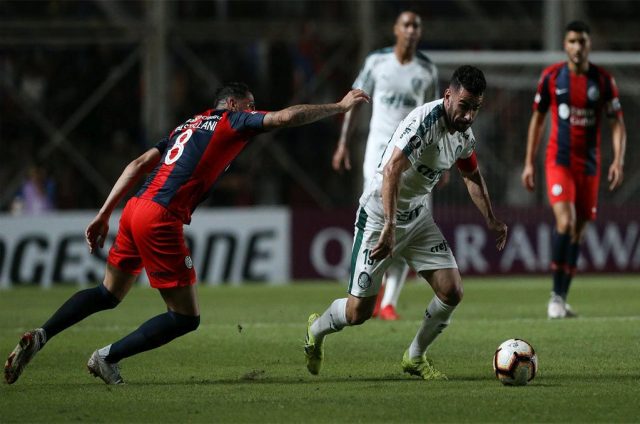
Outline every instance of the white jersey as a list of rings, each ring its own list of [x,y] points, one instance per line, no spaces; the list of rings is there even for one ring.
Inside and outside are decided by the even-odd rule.
[[[381,156],[388,142],[399,123],[407,114],[417,106],[434,99],[439,95],[437,69],[424,53],[417,51],[413,59],[405,64],[401,64],[396,57],[392,46],[372,52],[368,55],[363,66],[352,87],[361,89],[371,95],[373,107],[363,166],[363,172],[366,186],[368,180],[372,178]]]
[[[412,165],[401,174],[397,203],[397,223],[408,222],[419,214],[422,208],[428,209],[428,196],[439,180],[443,172],[451,168],[458,159],[470,158],[474,151],[476,142],[470,127],[463,133],[457,131],[450,135],[446,126],[443,99],[439,99],[416,108],[400,123],[387,146],[374,176],[365,189],[360,199],[360,205],[371,218],[382,221],[384,217],[382,197],[383,168],[391,157],[395,146],[404,152]]]

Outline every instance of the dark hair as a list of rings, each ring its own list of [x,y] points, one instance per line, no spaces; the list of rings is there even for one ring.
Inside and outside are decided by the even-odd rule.
[[[249,87],[245,83],[239,82],[230,82],[225,84],[215,92],[215,103],[216,107],[221,101],[223,101],[228,97],[243,98],[247,96],[250,91]]]
[[[475,96],[479,96],[483,94],[486,88],[486,81],[483,72],[479,69],[473,66],[468,65],[464,65],[457,68],[454,72],[449,85],[457,90],[462,87]]]
[[[582,21],[577,20],[570,22],[565,28],[565,33],[570,32],[584,32],[588,34],[590,34],[590,29],[588,25],[584,22]]]

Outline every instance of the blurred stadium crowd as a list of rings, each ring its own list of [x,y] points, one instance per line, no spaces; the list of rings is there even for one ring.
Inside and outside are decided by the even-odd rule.
[[[558,11],[559,28],[575,17],[584,19],[593,26],[594,51],[637,51],[640,47],[637,31],[640,4],[634,1],[549,1],[466,1],[231,1],[70,1],[0,1],[0,210],[30,211],[29,184],[41,187],[48,198],[33,210],[98,208],[125,164],[185,119],[212,106],[212,95],[220,82],[239,80],[253,87],[258,110],[274,110],[296,103],[336,101],[348,90],[367,51],[393,44],[392,23],[399,10],[413,9],[423,17],[422,48],[428,51],[542,51],[549,48],[542,31],[550,9]],[[330,161],[338,136],[340,120],[328,119],[313,125],[263,135],[235,162],[207,202],[207,206],[284,205],[329,209],[354,206],[361,191],[360,158],[351,172],[343,176],[332,171]],[[532,197],[521,188],[519,179],[526,141],[526,133],[537,77],[546,64],[483,65],[489,84],[484,107],[473,129],[480,142],[479,151],[495,204],[528,206],[545,202],[542,189]],[[618,81],[628,132],[627,181],[623,191],[602,194],[602,200],[620,204],[640,197],[640,176],[632,165],[638,158],[640,67],[607,65]],[[437,201],[451,204],[467,202],[463,187],[454,176]],[[455,66],[436,61],[443,88]],[[603,166],[608,166],[611,147],[606,126],[603,135]],[[359,140],[364,144],[368,118],[361,117]],[[552,49],[561,49],[561,31]]]

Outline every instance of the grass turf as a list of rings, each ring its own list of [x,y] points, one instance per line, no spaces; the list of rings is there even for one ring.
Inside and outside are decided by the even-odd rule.
[[[95,315],[57,336],[38,354],[15,385],[0,384],[0,422],[350,422],[638,422],[640,415],[636,400],[640,395],[640,282],[638,277],[578,276],[569,299],[580,318],[568,320],[548,321],[545,314],[550,285],[547,278],[520,277],[465,280],[465,297],[448,328],[429,351],[437,367],[449,376],[449,381],[427,382],[401,374],[399,363],[403,353],[413,337],[432,293],[423,283],[408,283],[401,297],[398,311],[403,319],[396,322],[372,321],[330,336],[326,341],[325,362],[320,377],[307,374],[301,346],[309,312],[323,312],[334,298],[344,296],[344,287],[335,284],[314,283],[274,287],[247,285],[240,287],[200,287],[202,322],[200,329],[159,349],[124,360],[121,369],[127,385],[112,388],[87,375],[85,364],[92,351],[122,337],[148,318],[164,311],[158,292],[148,288],[135,288],[117,309]],[[22,288],[0,292],[0,353],[7,356],[23,331],[41,324],[75,289],[66,287],[49,290]],[[527,387],[503,387],[492,373],[492,355],[499,343],[514,336],[528,340],[537,350],[540,368],[537,378]]]

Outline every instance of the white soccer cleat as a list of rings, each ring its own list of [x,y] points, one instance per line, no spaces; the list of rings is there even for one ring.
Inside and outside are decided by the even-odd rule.
[[[18,344],[6,360],[4,368],[4,375],[5,381],[9,384],[15,383],[18,379],[26,366],[33,358],[39,350],[43,347],[46,342],[46,333],[41,327],[27,332],[23,334]]]
[[[90,358],[87,364],[87,368],[90,374],[91,374],[95,377],[101,378],[106,384],[115,385],[124,384],[124,381],[121,376],[119,366],[117,363],[107,363],[104,358],[100,356],[100,355],[97,349]]]
[[[567,317],[567,311],[564,299],[560,296],[554,293],[552,293],[551,297],[548,304],[548,319],[559,319]]]
[[[568,318],[577,318],[578,316],[578,314],[574,311],[572,310],[571,306],[567,303],[565,301],[565,309],[566,313],[565,317]]]

